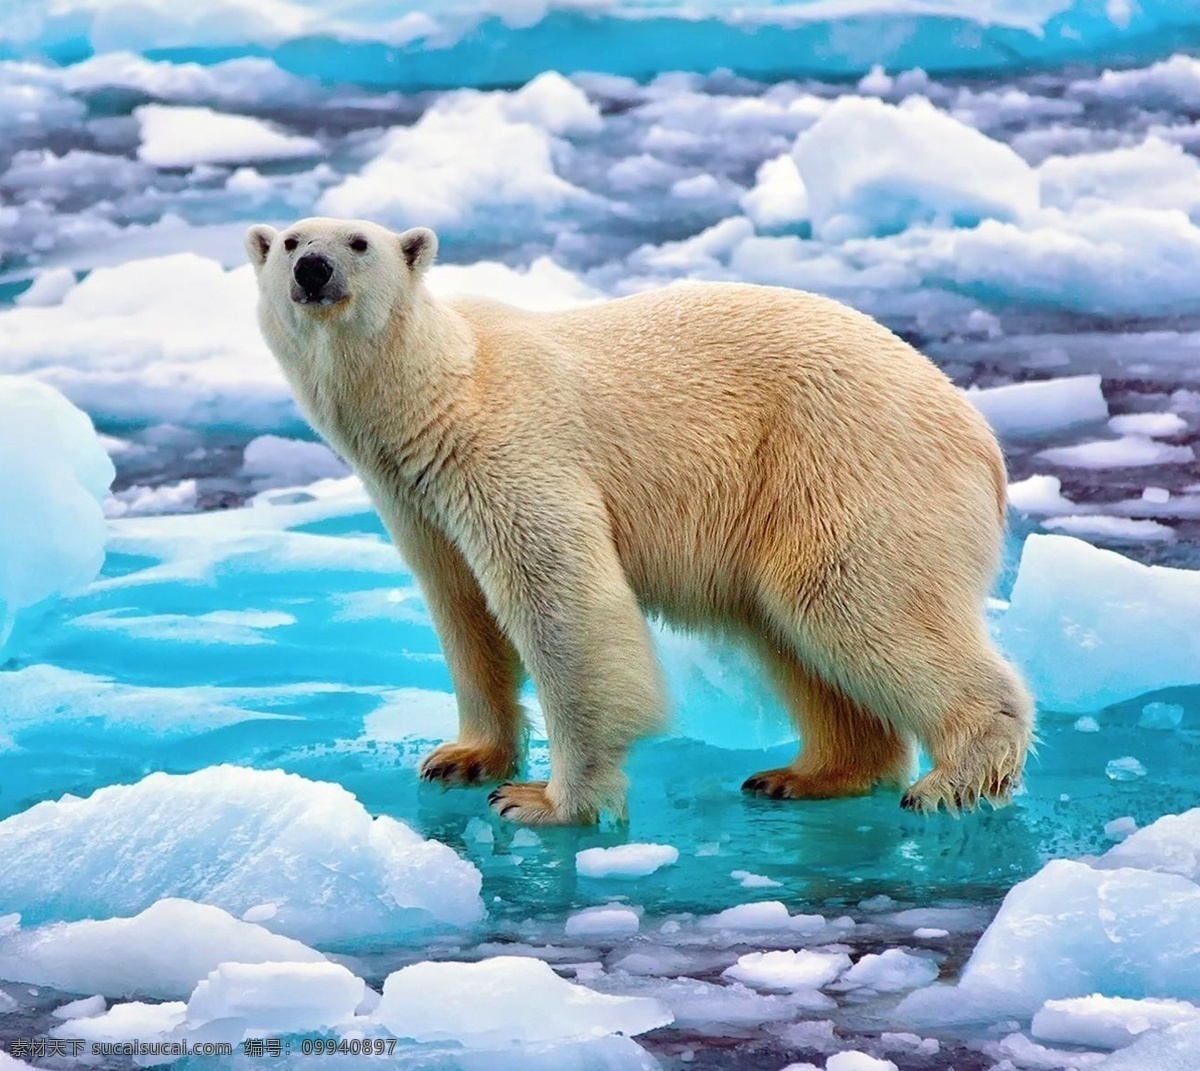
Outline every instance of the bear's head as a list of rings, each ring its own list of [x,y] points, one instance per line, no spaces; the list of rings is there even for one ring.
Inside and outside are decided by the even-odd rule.
[[[257,273],[261,308],[284,332],[305,333],[317,322],[370,336],[382,331],[397,313],[402,314],[417,292],[421,277],[436,257],[437,236],[428,228],[414,228],[398,234],[371,222],[313,217],[301,220],[280,231],[264,223],[251,227],[244,238],[248,256]]]

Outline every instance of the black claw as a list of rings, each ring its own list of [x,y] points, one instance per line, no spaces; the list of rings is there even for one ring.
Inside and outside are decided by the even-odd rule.
[[[482,763],[475,761],[469,764],[466,773],[466,778],[469,783],[473,783],[479,780],[482,769]]]
[[[760,791],[764,786],[765,782],[761,778],[751,777],[744,782],[741,789],[746,792],[750,792],[754,793]]]
[[[501,809],[500,813],[500,817],[505,817],[509,811],[517,809],[518,805],[514,803],[510,803]]]
[[[772,789],[769,796],[773,799],[782,799],[786,797],[787,789],[786,785],[781,784]]]
[[[906,792],[902,797],[900,804],[903,809],[910,810],[917,810],[917,803],[915,797],[911,794]]]
[[[494,804],[498,802],[501,796],[501,792],[498,787],[489,794],[488,799],[489,804]]]

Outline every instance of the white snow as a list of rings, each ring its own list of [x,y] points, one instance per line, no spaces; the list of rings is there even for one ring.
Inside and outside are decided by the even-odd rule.
[[[28,930],[22,929],[0,937],[0,978],[49,986],[67,992],[94,992],[108,997],[139,996],[166,999],[186,997],[200,979],[223,962],[325,962],[322,955],[299,942],[234,918],[220,908],[178,899],[162,899],[134,917],[47,924]],[[89,1014],[78,1012],[68,1018]]]
[[[608,848],[590,848],[577,852],[575,858],[577,871],[582,877],[597,878],[635,878],[647,876],[666,866],[672,865],[678,861],[679,853],[677,849],[668,845],[631,843]]]
[[[241,163],[317,156],[321,151],[321,143],[312,138],[288,134],[271,124],[253,117],[220,113],[208,108],[148,104],[135,109],[134,114],[140,126],[142,142],[137,154],[140,160],[159,168],[184,168],[204,164]]]
[[[575,307],[603,300],[604,295],[549,257],[540,255],[526,268],[514,268],[495,261],[479,261],[469,265],[438,264],[429,272],[428,283],[431,292],[440,297],[463,294],[485,297],[535,311],[548,311]]]
[[[924,956],[915,955],[898,948],[890,948],[879,954],[867,954],[860,958],[845,975],[843,982],[849,985],[868,988],[881,992],[894,992],[928,985],[938,977],[938,967],[934,961]]]
[[[187,1015],[187,1004],[182,1001],[151,1003],[135,1001],[115,1005],[104,1013],[69,1020],[54,1031],[57,1036],[82,1039],[88,1042],[124,1042],[133,1039],[157,1039],[169,1034],[185,1022]]]
[[[807,950],[777,950],[751,953],[739,957],[737,963],[726,970],[723,976],[757,989],[769,991],[791,991],[820,988],[830,983],[850,966],[850,957],[843,953],[825,953]]]
[[[1123,816],[1112,820],[1105,824],[1104,829],[1105,835],[1114,842],[1121,842],[1137,831],[1138,827],[1135,819],[1130,816]]]
[[[107,1008],[107,1004],[102,994],[95,995],[69,1002],[54,1009],[52,1015],[56,1018],[67,1019],[87,1017],[102,1014]]]
[[[731,872],[730,876],[744,888],[760,888],[781,887],[782,883],[765,876],[742,870],[736,870]]]
[[[1031,1030],[1032,1035],[1041,1040],[1101,1049],[1115,1049],[1127,1047],[1145,1032],[1181,1023],[1200,1022],[1200,1009],[1185,1001],[1154,999],[1131,999],[1094,994],[1084,997],[1047,1001],[1033,1016]]]
[[[825,241],[842,241],[848,238],[894,234],[916,224],[968,226],[988,218],[1006,221],[1019,219],[1039,208],[1038,175],[1011,149],[942,112],[922,97],[911,97],[898,107],[870,98],[842,96],[797,140],[793,151],[798,171],[807,191],[814,232]]]
[[[385,816],[373,819],[351,794],[336,784],[309,781],[297,775],[222,765],[185,775],[152,774],[136,784],[103,787],[84,800],[73,797],[40,803],[0,823],[0,852],[9,863],[0,876],[0,898],[35,922],[35,914],[65,920],[137,913],[163,897],[179,896],[219,906],[236,916],[267,900],[278,905],[278,912],[265,922],[268,929],[315,944],[402,933],[438,924],[457,926],[473,923],[482,916],[479,871],[443,844],[425,840],[402,823]],[[55,863],[64,857],[73,860],[69,869]]]
[[[826,1071],[897,1071],[897,1065],[889,1060],[874,1057],[858,1051],[844,1051],[829,1057],[826,1063]]]
[[[1102,421],[1108,418],[1108,406],[1101,392],[1101,375],[1082,375],[1072,377],[1028,382],[993,388],[968,390],[962,393],[986,418],[998,436],[1010,439],[1037,438],[1083,424]]]
[[[88,417],[51,387],[24,377],[0,375],[0,562],[0,651],[5,646],[18,612],[54,596],[75,592],[94,579],[103,564],[107,533],[102,504],[114,476],[114,468]],[[41,310],[17,310],[17,314]]]
[[[1073,713],[1089,713],[1112,703],[1170,686],[1200,684],[1200,572],[1145,565],[1067,536],[1033,534],[1026,540],[1009,608],[999,622],[1000,644],[1025,673],[1040,705],[1047,709]]]
[[[1144,208],[1179,209],[1189,213],[1200,206],[1200,161],[1177,146],[1154,136],[1139,145],[1100,152],[1048,158],[1038,169],[1044,205],[1079,213],[1101,205],[1127,205]]]
[[[547,963],[528,957],[500,956],[474,963],[422,962],[389,974],[384,984],[382,998],[371,1019],[399,1037],[421,1042],[456,1042],[470,1048],[598,1038],[617,1032],[631,1037],[671,1023],[671,1013],[659,1000],[604,995],[560,978]]]
[[[186,1004],[189,1021],[205,1023],[228,1018],[246,1019],[249,1032],[259,1035],[318,1030],[350,1020],[365,996],[365,983],[342,965],[323,961],[303,963],[222,963],[198,983]]]

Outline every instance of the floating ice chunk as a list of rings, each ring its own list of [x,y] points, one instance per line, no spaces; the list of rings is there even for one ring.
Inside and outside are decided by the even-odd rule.
[[[1037,174],[1011,149],[938,110],[926,99],[912,96],[899,108],[874,99],[842,96],[797,140],[793,151],[797,168],[806,188],[814,231],[825,241],[896,233],[918,223],[969,227],[988,217],[1012,221],[1035,211],[1040,203]]]
[[[1102,989],[1110,996],[1200,999],[1200,887],[1178,875],[1126,868],[1103,871],[1074,861],[1056,860],[1009,891],[998,913],[975,948],[957,986],[935,986],[912,993],[901,1002],[894,1013],[899,1020],[916,1023],[994,1021],[1005,1016],[1027,1017],[1049,1000],[1086,996]],[[1134,838],[1111,850],[1120,853]]]
[[[1162,702],[1151,702],[1143,706],[1137,727],[1159,730],[1172,730],[1178,728],[1182,721],[1184,713],[1182,705]]]
[[[1110,419],[1109,424],[1110,428],[1119,434],[1136,434],[1151,437],[1170,437],[1187,431],[1189,425],[1178,414],[1170,412],[1163,413],[1140,413],[1119,415]]]
[[[1134,102],[1150,107],[1160,106],[1200,108],[1200,59],[1181,53],[1146,67],[1128,70],[1106,70],[1096,79],[1075,82],[1070,88],[1070,95],[1085,99],[1103,99],[1124,102]]]
[[[1200,1022],[1187,1022],[1144,1033],[1128,1047],[1120,1050],[1098,1065],[1095,1071],[1193,1071],[1196,1065],[1196,1053],[1200,1051]]]
[[[1105,835],[1110,839],[1117,842],[1123,841],[1138,830],[1137,823],[1130,815],[1111,820],[1104,827]]]
[[[603,300],[604,295],[587,284],[576,275],[547,256],[539,256],[525,270],[492,261],[481,261],[468,265],[435,265],[428,275],[428,287],[438,297],[447,297],[464,293],[492,299],[535,311],[548,311],[575,307]]]
[[[344,788],[280,772],[217,765],[183,776],[155,773],[135,784],[103,787],[84,800],[72,797],[41,803],[0,823],[0,852],[9,861],[0,877],[0,906],[20,912],[30,922],[134,914],[162,897],[181,896],[222,907],[236,916],[264,900],[278,904],[278,912],[265,922],[268,929],[315,944],[344,943],[438,925],[466,925],[481,918],[480,872],[442,843],[425,840],[402,823],[385,816],[374,819]]]
[[[1200,1009],[1184,1001],[1152,999],[1137,1000],[1094,994],[1086,997],[1047,1001],[1033,1016],[1031,1031],[1034,1037],[1050,1042],[1072,1044],[1090,1048],[1115,1049],[1126,1047],[1147,1031],[1181,1023],[1200,1022]]]
[[[264,435],[251,440],[244,449],[242,475],[250,478],[253,489],[259,491],[271,488],[305,485],[319,480],[345,477],[350,470],[322,443],[284,438],[273,435]]]
[[[789,152],[766,161],[758,168],[754,187],[741,196],[740,205],[748,217],[761,229],[779,228],[805,221],[809,214],[808,194],[793,157]]]
[[[1177,815],[1167,815],[1131,835],[1120,844],[1112,848],[1093,864],[1096,868],[1107,869],[1129,867],[1180,875],[1200,884],[1200,807]]]
[[[463,92],[441,96],[413,126],[394,128],[380,139],[376,156],[361,171],[322,193],[317,208],[324,215],[377,219],[396,228],[420,224],[448,230],[461,229],[486,219],[494,231],[520,213],[542,216],[570,203],[585,203],[591,197],[559,176],[554,165],[555,138],[549,129],[529,117],[552,118],[557,126],[564,116],[546,102],[544,88],[521,101],[518,94]],[[471,145],[471,153],[463,154],[463,145]]]
[[[1130,434],[1116,440],[1103,440],[1044,450],[1037,455],[1038,459],[1068,468],[1098,469],[1143,467],[1152,465],[1189,463],[1195,459],[1193,448],[1187,445],[1177,446],[1160,443],[1144,435]]]
[[[53,1031],[57,1036],[82,1039],[88,1042],[125,1042],[134,1039],[159,1039],[171,1034],[175,1029],[183,1025],[187,1016],[187,1004],[182,1001],[148,1003],[135,1001],[115,1005],[106,1012],[96,1015],[69,1020]]]
[[[105,500],[104,507],[106,517],[145,516],[192,512],[196,510],[198,486],[193,478],[152,487],[133,485],[113,493]]]
[[[1135,543],[1172,541],[1175,537],[1175,531],[1169,526],[1153,520],[1142,520],[1098,514],[1057,517],[1043,521],[1041,526],[1048,530],[1088,539]]]
[[[569,937],[619,936],[638,932],[640,920],[636,912],[631,909],[617,906],[606,907],[585,909],[568,917],[565,924],[565,932]]]
[[[678,861],[679,853],[677,849],[668,845],[631,843],[610,848],[589,848],[576,853],[576,869],[581,876],[593,878],[635,878],[647,876],[666,866],[672,865]]]
[[[257,963],[234,962],[222,963],[199,982],[187,1003],[187,1018],[192,1023],[205,1023],[228,1018],[244,1019],[250,1032],[273,1034],[316,1030],[337,1025],[351,1018],[362,1001],[366,990],[365,983],[342,965],[321,961],[304,963],[261,962]]]
[[[508,118],[533,123],[557,135],[597,132],[601,127],[602,121],[599,107],[591,102],[583,90],[556,71],[546,71],[531,80],[519,90],[498,98],[503,111]]]
[[[15,302],[19,307],[40,307],[58,305],[66,295],[77,284],[74,271],[66,267],[45,269],[37,274],[32,285],[26,290],[16,297]]]
[[[697,1031],[707,1035],[726,1035],[729,1027],[759,1027],[764,1023],[793,1023],[800,1012],[829,1011],[838,1007],[833,999],[815,990],[804,989],[778,994],[760,993],[736,981],[719,984],[688,977],[669,979],[644,978],[634,980],[620,979],[621,992],[632,990],[659,1000],[670,1007],[676,1029]]]
[[[1083,424],[1105,420],[1108,416],[1108,405],[1101,391],[1101,375],[1082,375],[983,389],[968,389],[962,393],[985,417],[999,437],[1010,439],[1035,438]]]
[[[1200,206],[1200,163],[1179,146],[1152,136],[1140,145],[1101,152],[1049,158],[1039,167],[1043,204],[1076,212],[1100,203],[1131,205],[1146,208],[1177,208],[1189,213]]]
[[[1164,687],[1200,683],[1200,572],[1147,566],[1067,536],[1034,534],[1026,539],[1010,606],[998,624],[1001,645],[1024,672],[1042,709],[1084,714]]]
[[[305,945],[233,917],[219,908],[180,899],[163,899],[134,917],[47,924],[30,930],[21,930],[0,938],[0,978],[49,986],[68,992],[94,992],[107,996],[140,996],[165,999],[186,997],[206,974],[223,962],[324,962],[324,956]]]
[[[0,560],[5,564],[0,576],[0,650],[7,641],[18,612],[53,596],[72,593],[94,579],[103,564],[107,532],[102,506],[115,470],[87,415],[49,386],[27,378],[0,375]]]
[[[1106,765],[1106,774],[1110,779],[1118,781],[1127,781],[1136,779],[1146,775],[1146,769],[1139,760],[1131,756],[1125,756],[1109,761]]]
[[[64,1019],[81,1018],[95,1016],[103,1013],[107,1008],[107,1004],[103,995],[98,994],[70,1002],[55,1009],[52,1014],[55,1018]]]
[[[154,423],[241,424],[269,429],[295,421],[296,411],[280,370],[262,340],[255,320],[256,290],[250,266],[226,273],[218,262],[191,253],[126,262],[114,267],[97,268],[70,291],[58,306],[0,310],[0,336],[4,337],[6,366],[52,383],[98,419]]]
[[[889,1060],[874,1057],[858,1051],[844,1051],[829,1057],[826,1063],[826,1071],[897,1071],[897,1065]]]
[[[815,933],[825,926],[824,916],[799,914],[795,916],[789,915],[787,908],[780,900],[736,905],[717,914],[700,918],[699,925],[706,929],[739,931],[746,932],[788,929],[805,933]]]
[[[923,956],[914,955],[898,948],[890,948],[879,954],[867,954],[854,964],[846,974],[843,980],[848,985],[873,989],[882,992],[894,992],[928,985],[938,977],[938,966],[934,961]]]
[[[219,113],[207,108],[148,104],[135,109],[134,114],[140,126],[142,142],[137,154],[140,160],[159,168],[186,168],[200,164],[239,163],[317,156],[321,151],[321,143],[312,138],[287,134],[267,122],[252,117]]]
[[[174,102],[240,104],[251,102],[258,107],[270,104],[296,104],[311,100],[320,92],[316,85],[283,71],[271,60],[258,57],[241,57],[213,64],[156,62],[130,52],[103,52],[56,72],[63,86],[74,94],[116,88],[135,91],[157,100]]]
[[[738,882],[744,888],[758,888],[781,887],[782,883],[765,876],[742,870],[731,871],[731,877]]]
[[[1104,1059],[1103,1054],[1052,1049],[1036,1043],[1020,1032],[1010,1034],[999,1041],[984,1046],[984,1050],[994,1059],[1001,1060],[997,1066],[1005,1071],[1009,1068],[1020,1068],[1024,1071],[1084,1071],[1097,1065]]]
[[[382,999],[371,1018],[397,1036],[420,1042],[452,1041],[473,1048],[597,1038],[617,1033],[631,1037],[673,1022],[671,1012],[659,1001],[637,997],[610,996],[561,979],[548,964],[534,958],[501,956],[474,963],[422,962],[391,973],[384,983]]]
[[[949,936],[949,931],[945,929],[933,927],[919,927],[913,931],[913,937],[924,940],[945,938]]]
[[[1098,721],[1092,716],[1082,716],[1075,721],[1073,727],[1076,731],[1086,733],[1094,733],[1100,731],[1100,726]]]
[[[1024,480],[1009,484],[1008,489],[1008,501],[1011,506],[1024,513],[1037,516],[1073,513],[1077,508],[1076,504],[1061,494],[1061,480],[1057,477],[1045,475],[1033,475]]]
[[[806,950],[779,950],[751,953],[739,957],[737,963],[726,970],[723,976],[760,990],[775,991],[790,991],[819,988],[830,983],[851,965],[849,956],[843,953],[824,953]]]

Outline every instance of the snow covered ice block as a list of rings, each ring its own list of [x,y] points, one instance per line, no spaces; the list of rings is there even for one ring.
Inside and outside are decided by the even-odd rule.
[[[1075,861],[1057,860],[1011,890],[970,957],[957,986],[934,986],[911,994],[896,1008],[896,1019],[907,1022],[945,1023],[994,1021],[1007,1016],[1029,1017],[1047,1001],[1100,993],[1137,999],[1148,997],[1200,1000],[1200,887],[1180,876],[1133,869],[1099,870]]]
[[[1129,867],[1178,875],[1200,884],[1200,807],[1181,814],[1163,816],[1148,826],[1135,832],[1092,864],[1099,869],[1112,869]]]
[[[938,975],[937,963],[927,957],[915,955],[898,948],[890,948],[881,953],[864,955],[846,974],[843,980],[847,985],[872,989],[881,992],[893,992],[925,986],[936,979]]]
[[[970,227],[989,217],[1012,222],[1035,211],[1041,202],[1037,174],[1011,149],[940,111],[924,98],[914,97],[898,107],[870,98],[843,96],[827,109],[818,121],[798,138],[792,153],[808,196],[809,212],[815,234],[825,241],[895,234],[917,224]]]
[[[592,878],[635,878],[647,876],[666,866],[676,863],[679,857],[678,849],[668,845],[631,843],[608,848],[589,848],[576,853],[576,869],[581,876]]]
[[[1188,1002],[1175,1000],[1146,999],[1136,1000],[1095,994],[1091,996],[1048,1001],[1034,1015],[1031,1026],[1031,1034],[1040,1040],[1103,1049],[1118,1049],[1130,1045],[1146,1032],[1182,1023],[1200,1023],[1200,1009]]]
[[[843,953],[825,953],[807,950],[777,950],[751,953],[741,956],[735,965],[723,972],[723,976],[759,990],[788,992],[805,989],[817,989],[833,981],[850,966],[850,957]]]
[[[114,476],[114,468],[88,416],[50,386],[25,377],[0,376],[0,563],[0,650],[8,640],[18,612],[54,596],[75,592],[95,578],[103,564],[107,531],[102,505]]]
[[[385,816],[374,818],[342,787],[276,771],[217,765],[186,775],[152,774],[136,784],[103,787],[85,799],[68,796],[39,804],[0,823],[0,853],[8,862],[0,876],[0,912],[20,912],[29,925],[52,919],[100,918],[137,913],[163,897],[178,896],[218,906],[239,917],[262,904],[274,904],[275,912],[262,920],[267,929],[317,945],[339,947],[376,936],[400,937],[434,927],[471,925],[483,916],[480,871],[441,843],[424,839],[402,823]]]
[[[321,954],[298,941],[271,932],[256,924],[236,919],[220,908],[179,899],[162,899],[134,917],[52,923],[26,930],[19,929],[0,935],[0,979],[49,986],[68,993],[90,992],[110,997],[140,996],[164,999],[186,998],[201,979],[224,962],[248,963],[326,962]]]
[[[1200,683],[1200,572],[1145,565],[1069,536],[1032,534],[1026,539],[1009,606],[999,622],[1000,645],[1022,670],[1041,708],[1070,713],[1085,713],[1165,687]]]
[[[306,963],[224,963],[199,982],[187,1003],[188,1023],[202,1024],[224,1019],[244,1020],[246,1030],[257,1035],[320,1030],[344,1023],[354,1015],[366,992],[365,983],[342,965],[322,961]]]
[[[971,389],[963,392],[963,397],[974,405],[988,421],[997,435],[1006,439],[1037,438],[1078,425],[1103,421],[1108,418],[1108,406],[1101,389],[1101,375],[1094,374],[1031,382],[984,389]]]
[[[533,958],[501,956],[474,963],[422,962],[391,973],[384,983],[382,999],[371,1018],[400,1038],[421,1042],[456,1042],[471,1049],[591,1039],[619,1033],[631,1037],[672,1023],[672,1014],[659,1000],[602,994],[559,977],[548,964]]]

